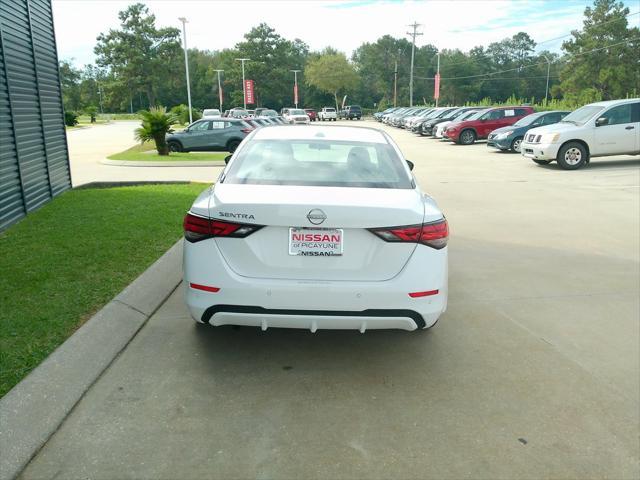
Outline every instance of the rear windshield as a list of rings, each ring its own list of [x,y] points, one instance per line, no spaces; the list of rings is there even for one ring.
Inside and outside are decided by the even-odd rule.
[[[386,143],[374,143],[310,139],[306,140],[254,140],[239,151],[238,156],[231,164],[222,183],[241,184],[315,186],[375,188],[413,189],[412,181],[401,160],[392,146]]]
[[[290,109],[288,113],[290,114],[288,115],[305,115],[305,111],[301,109]]]
[[[328,112],[335,112],[335,109],[333,108],[325,108],[325,111]]]

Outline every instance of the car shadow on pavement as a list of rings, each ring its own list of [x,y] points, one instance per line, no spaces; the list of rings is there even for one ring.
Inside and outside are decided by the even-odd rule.
[[[628,160],[623,159],[609,160],[605,158],[595,158],[590,163],[578,170],[578,171],[587,172],[591,170],[605,170],[609,169],[614,170],[627,168],[628,169],[637,169],[640,165],[640,159],[636,159],[630,156]],[[562,171],[563,170],[555,161],[546,165],[538,165],[539,168]]]

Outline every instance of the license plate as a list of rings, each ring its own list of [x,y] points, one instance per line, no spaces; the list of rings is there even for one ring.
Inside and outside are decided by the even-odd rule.
[[[297,256],[339,256],[343,254],[343,246],[344,236],[343,229],[331,229],[301,228],[291,227],[289,230],[289,254]]]

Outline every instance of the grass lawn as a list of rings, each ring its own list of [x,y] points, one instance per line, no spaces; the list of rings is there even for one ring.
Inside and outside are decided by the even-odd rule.
[[[180,238],[182,231],[181,223],[184,215],[197,195],[206,188],[206,184],[186,184],[182,185],[152,185],[68,191],[0,234],[0,322],[0,397],[6,393],[89,318],[139,275]]]
[[[230,154],[227,152],[194,152],[190,153],[176,152],[171,152],[169,156],[161,156],[156,153],[148,153],[156,150],[154,142],[144,142],[146,143],[136,145],[122,152],[111,155],[107,158],[111,160],[138,161],[223,161],[225,157]]]

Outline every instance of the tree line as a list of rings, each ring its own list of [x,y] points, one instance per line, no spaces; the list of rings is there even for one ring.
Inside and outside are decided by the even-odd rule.
[[[487,101],[502,102],[510,98],[522,98],[533,103],[545,100],[549,73],[549,98],[577,106],[592,101],[638,96],[640,90],[640,28],[629,23],[630,13],[623,3],[612,0],[595,0],[594,6],[585,8],[583,28],[572,32],[570,38],[562,43],[562,54],[539,50],[536,43],[525,31],[486,46],[477,46],[466,52],[456,49],[440,50],[441,105]],[[287,40],[264,22],[248,31],[233,48],[218,50],[188,49],[192,102],[198,109],[218,107],[218,69],[224,70],[221,79],[225,109],[243,104],[241,65],[237,58],[250,58],[245,65],[247,79],[255,80],[256,105],[279,109],[293,104],[293,70],[303,70],[298,76],[300,107],[318,107],[340,104],[347,94],[347,102],[378,109],[397,104],[408,105],[411,44],[407,39],[385,35],[374,42],[361,44],[350,57],[333,48],[313,52],[303,40]],[[173,106],[186,103],[186,82],[180,32],[177,28],[157,26],[155,17],[144,4],[135,3],[119,13],[120,27],[99,35],[95,47],[96,63],[77,70],[69,61],[61,61],[60,69],[65,109],[73,111],[135,112],[156,105]],[[433,104],[438,49],[432,44],[416,47],[414,70],[414,104]]]

